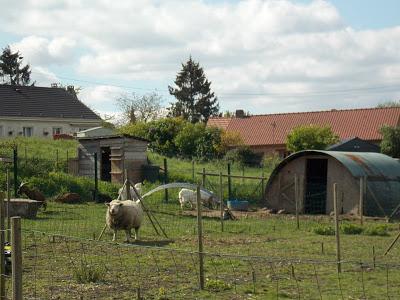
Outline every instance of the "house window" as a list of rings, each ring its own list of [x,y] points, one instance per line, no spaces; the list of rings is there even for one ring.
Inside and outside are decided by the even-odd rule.
[[[3,137],[4,135],[3,130],[3,126],[0,126],[0,137]]]
[[[33,127],[23,127],[23,136],[28,137],[32,136],[33,134]]]
[[[63,134],[62,133],[62,128],[60,127],[53,127],[53,135]]]

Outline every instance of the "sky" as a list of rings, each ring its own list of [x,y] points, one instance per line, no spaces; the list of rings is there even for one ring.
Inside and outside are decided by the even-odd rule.
[[[211,88],[218,97],[221,111],[243,109],[253,114],[260,114],[373,107],[379,103],[400,99],[400,0],[297,0],[250,0],[246,1],[210,0],[121,0],[117,1],[99,0],[22,0],[16,1],[0,0],[0,47],[11,46],[12,50],[18,50],[32,67],[32,78],[38,86],[49,86],[54,82],[82,87],[79,98],[102,115],[117,113],[116,99],[125,94],[135,93],[139,95],[155,92],[161,95],[165,106],[174,101],[168,92],[168,85],[173,85],[176,75],[190,56],[202,66],[207,77],[212,82]]]

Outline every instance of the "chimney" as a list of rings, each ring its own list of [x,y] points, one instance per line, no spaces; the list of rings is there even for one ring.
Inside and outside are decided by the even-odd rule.
[[[76,94],[75,89],[73,85],[71,85],[67,86],[67,89],[66,89],[68,93],[70,93],[72,95],[76,96]]]
[[[244,118],[245,116],[244,110],[240,109],[239,109],[235,111],[235,117],[238,118]]]

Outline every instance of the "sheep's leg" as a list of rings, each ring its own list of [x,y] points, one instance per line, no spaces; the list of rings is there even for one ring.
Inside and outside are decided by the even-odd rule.
[[[127,229],[126,231],[125,229],[126,238],[125,242],[130,243],[131,233],[129,229]]]
[[[115,229],[114,229],[112,242],[113,241],[117,240],[116,239],[117,234],[117,230]]]
[[[135,229],[134,227],[135,233],[135,241],[139,240],[139,228],[141,227],[136,227]]]

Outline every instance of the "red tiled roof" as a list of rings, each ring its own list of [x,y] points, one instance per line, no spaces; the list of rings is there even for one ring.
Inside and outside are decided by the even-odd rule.
[[[380,140],[381,136],[378,130],[384,125],[396,126],[400,124],[400,108],[368,108],[366,109],[334,110],[329,111],[290,113],[262,115],[256,115],[244,118],[234,118],[230,119],[224,118],[220,118],[226,130],[240,132],[246,145],[270,145],[285,144],[288,133],[294,128],[303,125],[318,125],[322,126],[327,125],[331,126],[334,133],[338,135],[340,139],[350,138],[356,136],[362,139],[373,141]],[[212,123],[207,125],[219,124],[214,117]]]
[[[221,128],[226,130],[227,128],[227,127],[232,119],[233,118],[219,117],[212,117],[214,118],[209,118],[208,123],[207,121],[207,126],[209,126]]]

